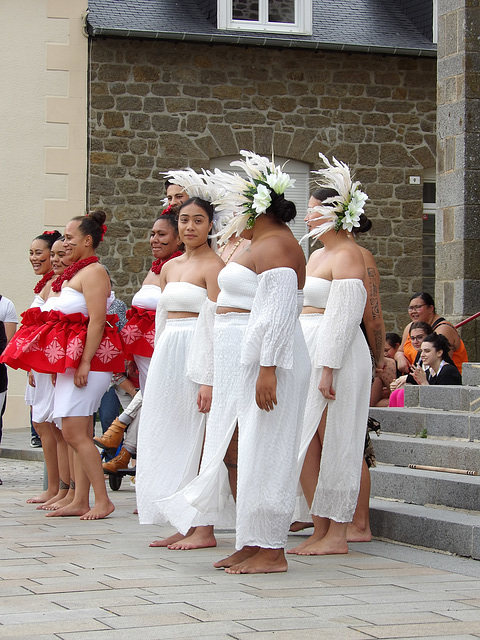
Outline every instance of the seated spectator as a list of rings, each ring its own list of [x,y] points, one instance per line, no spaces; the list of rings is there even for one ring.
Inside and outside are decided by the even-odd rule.
[[[372,385],[370,400],[370,406],[388,406],[388,402],[390,395],[390,385],[394,379],[398,377],[399,373],[394,358],[396,352],[400,346],[401,342],[400,336],[395,333],[387,333],[384,347],[385,363],[382,369],[377,367],[374,381]]]
[[[451,323],[447,322],[444,318],[438,315],[435,311],[434,299],[428,293],[420,292],[413,295],[408,308],[408,312],[412,322],[419,321],[424,321],[431,325],[433,332],[444,335],[450,344],[450,355],[460,373],[462,372],[462,366],[463,362],[467,362],[468,358],[465,346],[458,333]],[[410,324],[405,327],[402,339],[402,343],[395,356],[398,368],[403,374],[409,374],[409,367],[413,362],[416,356],[416,351],[411,344],[409,337]]]
[[[450,349],[450,345],[447,339],[442,335],[438,335],[434,333],[424,338],[421,347],[421,357],[425,370],[417,364],[415,369],[412,375],[418,385],[462,385],[462,380],[461,375],[449,354]]]
[[[409,333],[409,339],[415,350],[415,356],[409,370],[410,374],[404,374],[393,381],[390,385],[390,389],[391,393],[388,406],[393,407],[404,407],[404,388],[405,384],[417,384],[411,374],[417,364],[422,365],[420,360],[421,354],[420,348],[424,339],[432,333],[432,328],[428,323],[420,321],[411,323]]]

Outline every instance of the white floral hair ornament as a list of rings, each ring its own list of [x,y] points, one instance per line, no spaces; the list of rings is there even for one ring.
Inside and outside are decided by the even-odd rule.
[[[330,163],[326,156],[320,153],[319,156],[328,168],[312,172],[320,178],[314,182],[319,188],[328,188],[336,190],[339,195],[326,198],[321,205],[308,209],[309,214],[315,212],[319,214],[317,218],[310,218],[311,221],[325,219],[324,223],[314,228],[306,237],[316,238],[333,229],[337,232],[341,229],[351,232],[353,228],[360,226],[360,217],[364,210],[364,206],[368,198],[367,194],[360,190],[360,181],[352,182],[349,166],[333,157],[333,164]]]
[[[216,169],[214,173],[206,172],[209,178],[216,182],[220,182],[224,190],[223,198],[224,204],[229,203],[229,209],[234,214],[224,227],[219,243],[224,243],[234,234],[239,236],[245,228],[250,229],[254,226],[256,217],[266,212],[272,203],[272,192],[278,195],[284,194],[285,190],[294,185],[295,180],[282,171],[283,167],[278,166],[267,158],[248,151],[243,150],[239,152],[244,159],[232,162],[230,166],[239,168],[246,174],[246,178],[236,173],[227,173]]]

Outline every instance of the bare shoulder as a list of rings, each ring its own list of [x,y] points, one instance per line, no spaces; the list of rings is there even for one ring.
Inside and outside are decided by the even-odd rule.
[[[377,269],[377,267],[375,259],[373,255],[369,250],[362,246],[358,245],[357,245],[364,259],[365,265],[368,268],[373,268]]]
[[[365,276],[365,263],[361,252],[358,246],[353,244],[351,245],[345,245],[336,249],[332,262],[332,275],[334,279],[360,279],[364,280]]]
[[[284,267],[288,267],[297,271],[305,266],[305,259],[302,248],[292,234],[279,234],[274,236],[269,236],[258,243],[252,243],[251,247],[253,258],[255,262],[257,273],[265,271],[269,269]]]

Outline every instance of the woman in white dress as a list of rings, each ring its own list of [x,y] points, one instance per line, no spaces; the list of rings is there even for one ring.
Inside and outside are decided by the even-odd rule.
[[[68,447],[63,437],[62,432],[52,420],[52,430],[56,442],[56,446],[59,480],[59,488],[57,493],[54,497],[37,507],[40,510],[52,511],[57,509],[70,503],[73,498],[72,492],[70,487],[73,475],[70,470]],[[63,243],[65,238],[61,237],[53,243],[51,250],[51,266],[56,278],[61,276],[69,264]],[[54,398],[54,387],[52,383],[52,376],[49,374],[36,374],[45,379],[44,392],[44,403],[46,407],[46,411],[49,416],[53,416]],[[59,296],[59,293],[53,292],[51,286],[43,310],[47,310],[51,304],[50,298]]]
[[[283,192],[291,183],[289,177],[267,159],[242,151],[246,160],[235,164],[247,173],[247,180],[227,174],[216,173],[215,177],[230,194],[234,210],[241,211],[225,229],[222,237],[229,238],[234,232],[251,240],[251,245],[226,266],[219,275],[220,289],[214,328],[214,376],[212,409],[209,417],[200,474],[182,490],[159,503],[163,513],[184,533],[192,526],[196,526],[194,537],[203,529],[230,524],[232,502],[229,494],[226,469],[223,460],[235,429],[238,423],[237,551],[214,565],[231,573],[268,573],[288,570],[284,550],[295,502],[297,457],[310,369],[308,355],[298,319],[305,274],[304,255],[286,223],[294,218],[296,212],[293,204],[284,199]],[[169,548],[193,548],[188,545],[193,536],[187,536],[185,540]]]
[[[370,393],[371,361],[368,346],[360,327],[367,297],[365,286],[365,263],[360,249],[349,236],[353,226],[360,226],[364,203],[367,196],[360,191],[358,183],[352,183],[347,166],[334,160],[333,166],[320,154],[328,168],[318,172],[322,181],[318,186],[334,188],[340,195],[328,198],[321,206],[312,198],[306,221],[311,231],[309,235],[321,239],[324,247],[314,252],[308,261],[304,305],[301,321],[312,364],[312,368],[299,461],[304,462],[301,477],[302,487],[313,517],[314,533],[304,542],[288,552],[303,555],[315,555],[347,553],[347,524],[352,521],[358,497]]]
[[[59,490],[60,482],[57,457],[57,449],[51,412],[51,400],[53,396],[53,389],[51,381],[51,376],[31,370],[28,374],[28,382],[25,397],[26,403],[31,406],[33,427],[41,440],[47,474],[47,486],[46,490],[34,497],[27,500],[28,503],[39,504],[48,504],[50,500],[55,499]],[[52,280],[55,275],[51,263],[51,251],[53,244],[62,235],[57,231],[47,231],[33,240],[30,249],[30,261],[36,276],[41,274],[42,278],[37,284],[34,290],[35,294],[34,300],[29,309],[42,308],[49,294]]]
[[[204,432],[205,415],[210,410],[213,368],[208,363],[212,349],[208,336],[218,293],[217,277],[224,264],[209,245],[208,237],[212,228],[214,209],[210,203],[195,196],[182,204],[178,213],[179,236],[185,247],[185,254],[169,261],[162,269],[160,276],[161,294],[156,317],[156,343],[147,378],[138,433],[136,484],[138,513],[141,525],[165,522],[157,508],[156,501],[170,495],[192,479],[198,472]],[[154,541],[151,546],[165,546],[183,536],[172,536],[166,540]]]
[[[137,447],[138,428],[143,394],[154,347],[156,309],[161,296],[161,270],[168,261],[182,255],[181,242],[179,238],[176,212],[169,206],[154,223],[150,233],[150,244],[154,261],[139,290],[133,297],[131,309],[127,310],[127,321],[120,332],[126,360],[130,363],[134,361],[139,373],[140,393],[135,395],[134,403],[136,419],[132,419],[126,414],[122,414],[125,424],[120,418],[116,418],[102,436],[93,438],[98,447],[106,449],[116,449],[122,443],[120,453],[102,465],[106,473],[115,473],[120,469],[128,467],[131,457],[136,455]],[[129,371],[130,364],[126,365]]]

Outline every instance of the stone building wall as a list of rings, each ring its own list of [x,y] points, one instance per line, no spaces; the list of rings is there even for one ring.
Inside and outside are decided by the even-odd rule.
[[[405,311],[409,295],[422,287],[422,185],[409,185],[409,177],[435,166],[436,73],[435,60],[398,56],[247,48],[219,45],[109,39],[93,39],[91,51],[91,141],[89,184],[89,206],[104,206],[110,218],[109,230],[100,251],[115,280],[117,294],[128,302],[150,266],[149,228],[161,209],[164,192],[160,171],[187,166],[208,168],[211,158],[234,155],[242,148],[269,156],[273,145],[275,154],[310,164],[312,169],[319,168],[318,152],[333,155],[351,165],[370,197],[366,212],[375,222],[372,231],[360,241],[375,253],[382,277],[382,298],[388,331],[405,325],[408,319]]]

